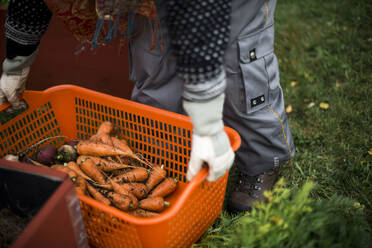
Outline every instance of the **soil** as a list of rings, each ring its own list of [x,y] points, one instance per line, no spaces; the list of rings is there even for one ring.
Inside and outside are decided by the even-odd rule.
[[[31,221],[32,217],[21,217],[16,214],[8,208],[3,208],[1,209],[0,210],[0,247],[2,248],[6,248],[11,246],[11,245],[18,237],[23,231],[29,222]]]

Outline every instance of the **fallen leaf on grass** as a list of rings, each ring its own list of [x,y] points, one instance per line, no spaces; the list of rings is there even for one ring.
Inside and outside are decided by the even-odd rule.
[[[327,103],[321,102],[319,106],[320,106],[321,109],[328,109],[329,108],[329,104]]]
[[[372,155],[372,147],[368,152],[369,155]]]
[[[315,104],[316,103],[312,102],[308,104],[308,108],[311,108],[315,106]]]
[[[291,87],[294,87],[298,85],[299,83],[297,81],[293,81],[290,83]]]
[[[286,113],[291,113],[292,111],[293,110],[291,105],[288,105],[286,108]]]

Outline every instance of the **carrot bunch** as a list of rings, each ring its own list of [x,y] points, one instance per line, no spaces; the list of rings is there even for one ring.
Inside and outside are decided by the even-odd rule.
[[[99,127],[97,133],[87,140],[80,140],[76,146],[76,150],[79,155],[76,161],[72,161],[63,165],[55,165],[50,167],[68,173],[74,183],[77,192],[93,198],[103,204],[113,206],[132,215],[142,217],[150,217],[157,216],[170,205],[164,198],[168,196],[176,190],[177,186],[177,180],[173,178],[169,178],[162,166],[152,165],[138,156],[131,150],[126,141],[112,136],[113,126],[111,122],[103,122]]]

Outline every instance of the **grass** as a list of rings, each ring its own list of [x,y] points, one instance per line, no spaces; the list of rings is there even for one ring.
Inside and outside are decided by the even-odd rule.
[[[348,198],[363,210],[367,222],[372,225],[372,89],[372,28],[372,3],[367,0],[356,1],[344,0],[321,1],[317,0],[278,0],[276,12],[276,35],[275,52],[279,60],[281,83],[284,93],[286,106],[291,105],[292,110],[288,115],[296,147],[296,157],[290,162],[283,166],[280,175],[285,180],[287,188],[291,190],[297,189],[308,181],[313,181],[316,186],[310,195],[313,200],[328,200],[336,195]],[[223,237],[227,230],[236,228],[236,223],[243,219],[243,215],[231,216],[225,212],[194,247],[213,247],[213,236]],[[324,103],[329,104],[322,108]]]
[[[368,152],[372,147],[372,90],[371,86],[372,78],[372,54],[369,50],[372,44],[371,17],[372,4],[368,1],[321,1],[317,0],[299,1],[288,1],[280,1],[277,8],[276,53],[280,61],[281,82],[285,95],[286,105],[292,105],[293,112],[289,113],[290,124],[295,140],[297,154],[295,159],[282,170],[282,175],[288,183],[289,187],[297,186],[310,179],[321,186],[313,193],[315,198],[326,198],[335,193],[349,197],[364,205],[369,219],[372,223],[372,156]],[[326,110],[319,107],[322,102],[330,104]],[[293,81],[299,82],[297,86],[291,87]],[[314,107],[309,108],[310,103],[315,103]]]

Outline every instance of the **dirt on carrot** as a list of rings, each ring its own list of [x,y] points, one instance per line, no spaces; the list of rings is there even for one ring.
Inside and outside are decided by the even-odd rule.
[[[111,203],[109,199],[107,198],[96,189],[88,183],[87,185],[87,189],[89,193],[92,197],[98,201],[102,202],[104,204],[109,206],[110,204],[111,206]]]
[[[113,191],[119,194],[129,197],[131,201],[132,206],[131,207],[132,209],[136,209],[138,206],[138,199],[128,190],[112,180],[110,180],[110,184],[111,183],[113,187]]]
[[[133,182],[131,183],[126,183],[120,184],[122,187],[126,189],[133,194],[139,199],[140,199],[144,198],[147,194],[147,187],[144,185],[146,184]]]
[[[149,177],[145,184],[147,188],[148,193],[149,192],[166,177],[166,171],[164,170],[159,166],[153,166],[153,168],[151,169]]]
[[[126,141],[122,139],[122,140],[119,139],[115,137],[111,137],[112,142],[115,148],[119,149],[130,154],[134,154],[133,152],[128,145]]]
[[[77,145],[77,150],[78,154],[83,155],[87,155],[103,157],[108,156],[125,156],[131,157],[135,156],[131,153],[125,152],[110,145],[104,144],[99,142],[95,142],[87,140],[79,141]]]
[[[80,166],[82,171],[85,173],[96,182],[100,183],[101,184],[106,184],[105,176],[102,173],[93,161],[94,160],[87,159],[89,160],[85,160]]]
[[[99,157],[82,155],[78,157],[77,162],[79,164],[88,159],[89,159],[93,160],[98,167],[100,169],[105,172],[109,172],[120,169],[129,168],[133,167],[133,166],[125,164],[123,164],[107,160],[108,159],[101,158]]]
[[[119,194],[115,192],[109,191],[102,191],[105,193],[103,193],[116,207],[124,211],[133,210],[134,208],[132,201],[129,196]]]
[[[165,208],[165,207],[169,206],[169,204],[166,200],[165,202],[163,197],[150,197],[144,199],[139,202],[139,208],[156,212],[160,212],[164,210]]]
[[[136,168],[122,174],[113,178],[114,181],[118,183],[133,182],[140,182],[145,181],[148,177],[148,171],[146,168],[140,167],[138,168]]]
[[[152,192],[149,195],[149,197],[157,197],[155,196],[165,197],[172,193],[176,190],[178,183],[177,179],[173,178],[165,178],[160,184],[154,188]]]

